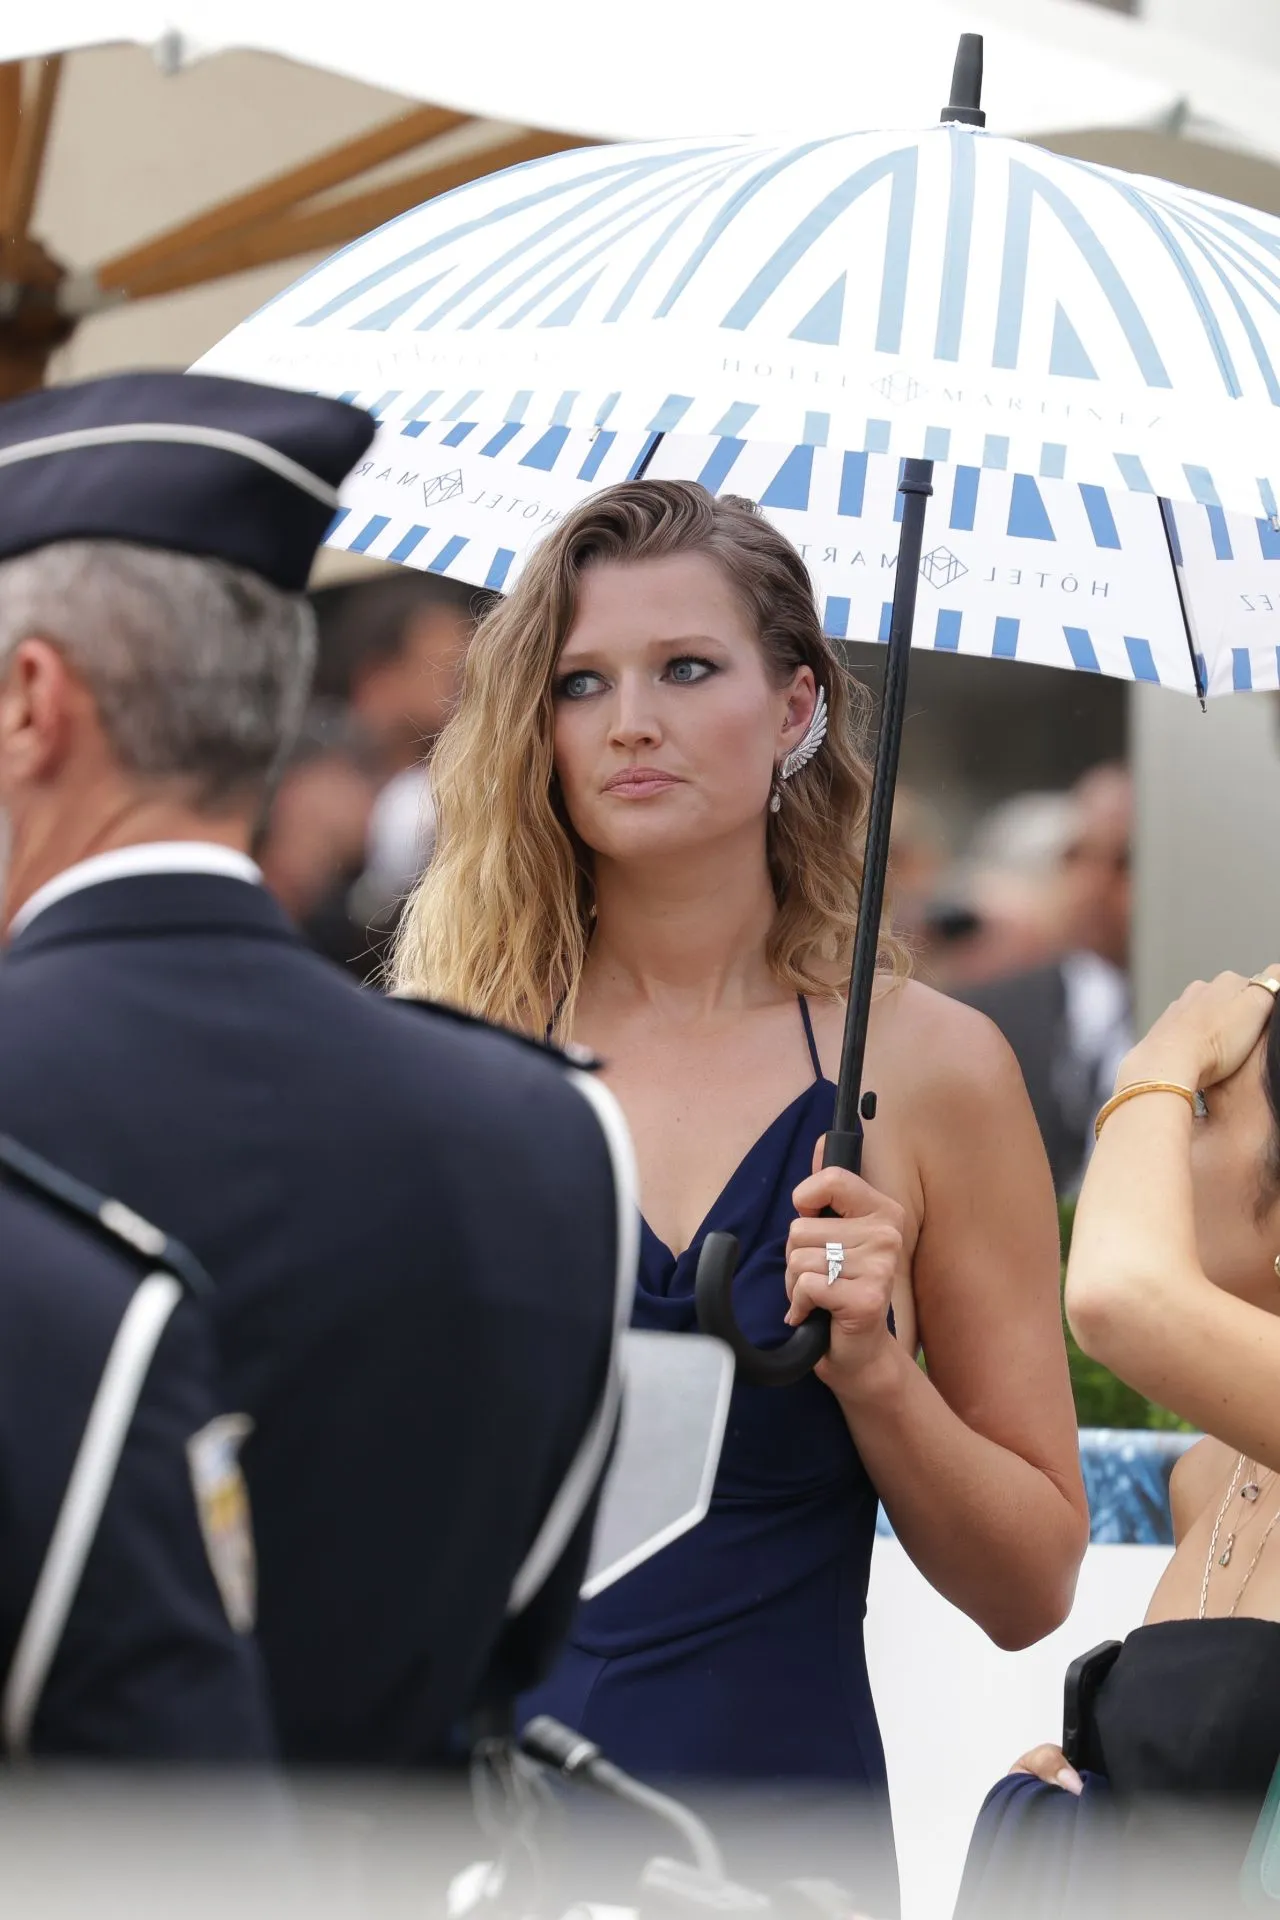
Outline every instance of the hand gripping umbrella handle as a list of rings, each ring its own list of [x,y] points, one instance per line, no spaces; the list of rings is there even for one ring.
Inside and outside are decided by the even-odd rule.
[[[735,1235],[714,1231],[707,1234],[699,1258],[695,1283],[695,1300],[699,1330],[723,1340],[734,1354],[738,1379],[754,1386],[787,1386],[796,1383],[820,1361],[828,1349],[830,1337],[830,1314],[817,1309],[778,1347],[763,1349],[754,1345],[741,1330],[734,1313],[732,1293],[739,1248]],[[854,1131],[826,1134],[823,1166],[838,1166],[857,1173],[861,1167],[863,1135],[860,1123]]]
[[[863,1120],[875,1116],[875,1095],[861,1092],[871,1003],[878,962],[879,937],[927,500],[932,491],[933,462],[907,457],[899,481],[902,515],[883,698],[868,819],[864,870],[833,1124],[825,1139],[824,1164],[861,1173]],[[824,1356],[830,1341],[830,1315],[817,1309],[777,1348],[759,1349],[746,1338],[733,1315],[732,1288],[739,1246],[732,1235],[710,1232],[703,1243],[694,1285],[699,1329],[723,1340],[734,1354],[739,1378],[748,1384],[785,1386],[796,1383]]]

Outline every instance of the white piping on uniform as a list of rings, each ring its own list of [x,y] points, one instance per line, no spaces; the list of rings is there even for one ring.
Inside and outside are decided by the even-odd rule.
[[[0,468],[41,457],[99,446],[160,443],[205,447],[238,455],[271,471],[333,509],[340,503],[337,490],[311,471],[268,444],[245,435],[214,427],[173,423],[126,423],[117,425],[74,430],[0,448]]]
[[[535,1597],[563,1555],[600,1481],[616,1431],[622,1398],[620,1343],[630,1319],[638,1270],[640,1222],[638,1174],[630,1134],[618,1102],[594,1074],[571,1070],[568,1076],[594,1110],[602,1130],[612,1165],[617,1213],[614,1323],[606,1378],[598,1408],[530,1550],[515,1579],[507,1605],[508,1616],[518,1615]]]
[[[100,1379],[5,1684],[0,1715],[0,1730],[11,1757],[24,1755],[44,1686],[58,1649],[100,1521],[151,1361],[168,1321],[184,1290],[171,1273],[154,1272],[140,1283],[122,1317]]]

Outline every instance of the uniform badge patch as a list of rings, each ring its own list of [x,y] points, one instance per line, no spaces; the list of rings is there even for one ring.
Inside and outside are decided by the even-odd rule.
[[[240,1633],[252,1632],[256,1617],[256,1561],[247,1489],[239,1462],[239,1451],[254,1424],[245,1414],[229,1414],[218,1417],[188,1439],[187,1454],[200,1526],[209,1561],[231,1626]]]

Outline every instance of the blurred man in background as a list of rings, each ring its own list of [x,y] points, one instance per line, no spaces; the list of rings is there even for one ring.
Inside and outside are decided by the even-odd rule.
[[[313,697],[345,706],[369,742],[382,781],[421,762],[453,709],[468,641],[485,604],[493,598],[461,582],[430,573],[398,568],[383,575],[315,588],[309,596],[317,627],[317,657]]]
[[[889,910],[894,931],[909,944],[918,975],[932,983],[934,979],[935,931],[930,917],[947,869],[950,849],[946,829],[938,807],[919,790],[899,780],[894,799],[890,836],[888,883]]]
[[[314,947],[369,982],[376,982],[405,897],[430,857],[434,830],[426,759],[456,700],[465,653],[476,622],[495,597],[443,576],[397,568],[381,576],[344,581],[315,589],[309,597],[317,620],[318,647],[314,696],[327,711],[345,711],[367,773],[362,787],[372,782],[357,851],[348,830],[357,820],[355,768],[343,780],[334,761],[287,776],[273,811],[264,870],[268,873],[319,853],[323,830],[332,832],[332,856],[325,884],[314,888],[304,909],[277,893]],[[308,807],[307,787],[320,780],[332,825],[326,830]]]
[[[266,885],[296,924],[304,925],[330,901],[341,881],[349,887],[365,868],[371,815],[380,790],[375,759],[362,732],[344,707],[334,701],[311,705],[276,784],[268,817],[254,851]]]
[[[957,996],[987,1014],[1002,1031],[1019,1059],[1060,1194],[1074,1192],[1086,1166],[1094,1117],[1111,1092],[1116,1069],[1132,1042],[1131,994],[1128,974],[1131,908],[1130,870],[1133,800],[1131,777],[1122,765],[1104,765],[1087,772],[1071,792],[1068,830],[1056,868],[1056,913],[1061,942],[1057,957],[986,984],[951,988]]]
[[[978,823],[965,856],[937,888],[924,916],[932,957],[931,982],[944,991],[960,993],[1047,963],[1063,949],[1061,882],[1062,862],[1073,826],[1073,805],[1067,793],[1031,792],[1014,796],[998,804]]]

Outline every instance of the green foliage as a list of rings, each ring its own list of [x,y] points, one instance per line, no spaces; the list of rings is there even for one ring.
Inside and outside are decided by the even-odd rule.
[[[1189,1424],[1170,1412],[1145,1399],[1104,1367],[1083,1354],[1067,1326],[1064,1310],[1063,1323],[1078,1424],[1081,1428],[1094,1427],[1172,1431],[1191,1431]],[[1075,1207],[1074,1200],[1064,1200],[1058,1205],[1064,1277]]]

